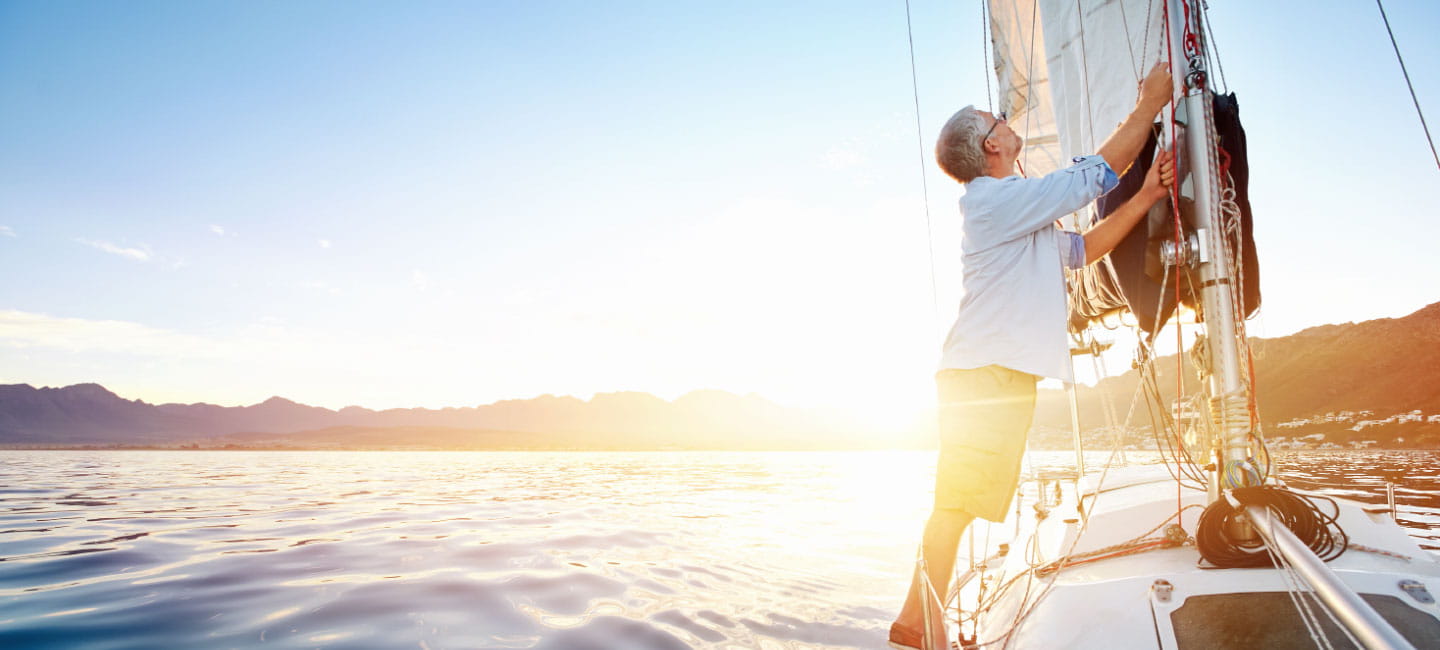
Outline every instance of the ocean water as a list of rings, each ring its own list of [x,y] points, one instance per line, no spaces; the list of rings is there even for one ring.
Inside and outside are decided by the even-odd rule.
[[[908,581],[933,479],[934,452],[611,453],[0,451],[0,648],[274,647],[279,648],[880,648]],[[1381,504],[1386,478],[1397,481],[1402,523],[1429,549],[1440,549],[1440,477],[1434,476],[1440,453],[1366,453],[1281,455],[1276,463],[1291,483]],[[1034,458],[1041,467],[1065,465],[1068,453],[1040,453]]]

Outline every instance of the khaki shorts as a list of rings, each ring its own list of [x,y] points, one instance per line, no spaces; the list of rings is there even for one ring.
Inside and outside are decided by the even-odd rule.
[[[997,522],[1004,521],[1016,488],[1027,435],[1033,419],[1038,376],[992,365],[969,370],[947,369],[936,374],[939,403],[940,451],[936,478],[935,509],[958,509],[978,517]]]

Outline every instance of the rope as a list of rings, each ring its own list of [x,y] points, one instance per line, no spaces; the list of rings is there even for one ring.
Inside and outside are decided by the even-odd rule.
[[[1428,128],[1402,56],[1400,52],[1381,0],[1376,0],[1379,9],[1392,45],[1400,65],[1410,93],[1429,145],[1438,168],[1440,168],[1440,153],[1436,153],[1436,148]]]
[[[1122,22],[1122,26],[1125,36],[1125,41],[1131,64],[1137,84],[1141,78],[1141,69],[1136,59],[1133,44],[1133,39],[1131,36],[1126,13],[1123,3],[1119,9]],[[1141,55],[1143,59],[1144,53],[1142,48]]]
[[[1198,490],[1204,490],[1207,482],[1203,472],[1191,456],[1181,437],[1181,432],[1165,405],[1160,391],[1153,349],[1142,339],[1140,351],[1142,355],[1138,370],[1142,380],[1136,391],[1144,389],[1148,398],[1146,402],[1151,419],[1154,437],[1163,462],[1176,482]],[[1193,410],[1195,406],[1191,404],[1186,406]],[[1170,465],[1172,458],[1176,466]]]
[[[1242,505],[1267,507],[1278,522],[1290,530],[1323,561],[1331,561],[1344,553],[1349,542],[1348,536],[1337,523],[1339,508],[1334,500],[1323,496],[1307,497],[1284,489],[1271,486],[1238,487],[1228,492]],[[1195,535],[1197,549],[1206,561],[1219,568],[1252,568],[1277,566],[1271,556],[1261,552],[1263,545],[1258,539],[1246,540],[1232,538],[1227,525],[1240,512],[1225,499],[1221,499],[1209,505],[1202,514]],[[1316,499],[1328,502],[1334,511],[1332,515],[1323,512],[1315,504]]]
[[[1184,392],[1183,365],[1183,329],[1180,323],[1179,314],[1181,307],[1181,284],[1177,276],[1174,288],[1175,302],[1176,354],[1176,389],[1175,400],[1177,403]],[[1179,190],[1180,184],[1177,179],[1172,185],[1172,210],[1174,225],[1174,243],[1177,251],[1183,250],[1183,228],[1179,205]],[[1172,87],[1171,96],[1171,112],[1169,123],[1171,134],[1171,149],[1178,152],[1177,133],[1175,113],[1176,106]],[[1175,68],[1173,59],[1170,55],[1174,50],[1169,46],[1170,30],[1167,28],[1167,58],[1172,81],[1175,77]],[[1188,4],[1184,4],[1186,11],[1185,38],[1189,38]],[[1169,23],[1168,2],[1165,9],[1164,17],[1167,27]],[[1177,485],[1177,509],[1181,504],[1181,495]],[[1183,443],[1178,446],[1184,449]],[[1177,443],[1179,432],[1177,427]]]
[[[1410,556],[1373,547],[1351,543],[1346,546],[1347,550],[1351,550],[1385,556],[1402,560],[1408,562],[1412,562],[1416,559]]]
[[[1286,583],[1285,592],[1299,616],[1311,640],[1317,648],[1324,650],[1334,650],[1332,645],[1313,609],[1317,607],[1324,608],[1314,601],[1313,596],[1306,587],[1303,581],[1296,573],[1292,565],[1283,557],[1267,546],[1265,550],[1273,562],[1279,569],[1278,573]]]
[[[1146,59],[1148,47],[1148,42],[1151,32],[1151,21],[1155,0],[1152,0],[1147,6],[1147,10],[1145,24],[1145,29],[1141,51],[1141,67],[1137,69],[1137,83],[1141,78],[1145,71],[1144,66]],[[1162,30],[1168,32],[1168,25],[1162,25]],[[1162,41],[1157,38],[1157,49]],[[1162,57],[1157,52],[1157,61]]]
[[[1119,551],[1114,556],[1136,553],[1154,549],[1147,545],[1141,548],[1140,541],[1180,515],[1179,511],[1150,530],[1122,544],[1136,543],[1133,547],[1126,548],[1110,547],[1085,554],[1074,554],[1075,549],[1088,530],[1093,507],[1082,507],[1080,527],[1066,549],[1057,559],[1047,563],[1039,559],[1028,560],[1029,567],[1006,582],[987,600],[982,597],[973,618],[976,622],[975,628],[978,634],[978,617],[996,604],[1012,586],[1022,578],[1029,578],[1012,622],[1003,634],[989,641],[971,643],[966,647],[977,648],[998,644],[1007,647],[1013,634],[1030,614],[1035,611],[1054,586],[1059,574],[1073,558],[1089,561],[1098,561],[1103,558],[1089,559],[1090,553],[1112,551]],[[1094,497],[1097,501],[1109,473],[1121,448],[1121,442],[1118,437],[1112,445],[1111,452],[1096,482]],[[1045,577],[1037,572],[1046,567],[1048,579],[1033,601],[1029,599],[1037,578]],[[1134,413],[1139,394],[1137,390],[1126,418],[1127,428]],[[1037,552],[1036,539],[1033,535],[1028,541],[1027,552],[1033,557]],[[1078,502],[1083,502],[1084,495],[1080,494],[1078,479],[1076,485],[1076,497]]]
[[[1159,537],[1150,537],[1156,532],[1180,516],[1180,512],[1171,515],[1151,529],[1129,540],[1083,553],[1071,555],[1063,562],[1059,559],[1037,569],[1036,574],[1042,576],[1058,571],[1064,567],[1071,567],[1153,550],[1179,547],[1191,540],[1183,534],[1183,528],[1173,536],[1168,529],[1166,534]],[[1182,511],[1202,507],[1196,504],[1184,508]]]
[[[938,640],[933,638],[934,624],[938,622],[932,619],[932,612],[938,607],[943,614],[943,606],[940,602],[936,591],[928,576],[928,568],[924,560],[923,544],[917,552],[915,578],[922,590],[921,602],[922,614],[922,647],[928,650],[934,646]]]
[[[1141,356],[1135,365],[1142,379],[1136,391],[1145,390],[1148,398],[1147,407],[1151,421],[1153,434],[1163,462],[1174,480],[1179,484],[1203,490],[1207,481],[1198,465],[1191,456],[1181,437],[1182,433],[1172,414],[1173,410],[1166,407],[1159,386],[1152,335],[1149,339],[1141,336],[1138,340],[1137,353]],[[1172,267],[1165,265],[1160,284],[1160,292],[1165,291],[1169,282],[1181,283],[1178,273],[1172,275]],[[1160,323],[1163,312],[1163,302],[1157,302],[1154,323]],[[1175,324],[1178,332],[1181,326],[1177,316]],[[1181,395],[1177,394],[1174,402],[1179,401]],[[1172,457],[1175,463],[1173,468],[1170,464]],[[1177,350],[1177,358],[1181,352]]]
[[[1320,648],[1335,648],[1315,612],[1317,610],[1325,614],[1336,628],[1340,629],[1350,642],[1350,647],[1362,647],[1361,643],[1351,634],[1348,628],[1337,620],[1334,613],[1320,602],[1317,596],[1285,557],[1266,545],[1265,551],[1287,584],[1286,592],[1305,626],[1312,641]]]
[[[1106,423],[1115,437],[1120,438],[1124,436],[1124,430],[1120,428],[1109,392],[1105,385],[1103,380],[1108,377],[1108,371],[1097,342],[1092,334],[1091,338],[1092,346],[1091,354],[1092,368],[1096,378],[1096,388],[1099,392],[1105,417]],[[1122,447],[1121,456],[1121,463],[1126,462]]]
[[[937,323],[942,320],[938,299],[938,286],[936,274],[933,231],[928,196],[928,183],[925,162],[925,150],[918,93],[918,76],[916,71],[914,42],[909,0],[906,0],[905,6],[910,63],[912,78],[912,93],[914,102],[919,166],[925,217],[932,297],[932,305]]]

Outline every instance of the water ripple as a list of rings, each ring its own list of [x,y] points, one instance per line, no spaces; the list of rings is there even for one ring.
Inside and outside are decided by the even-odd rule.
[[[276,647],[547,648],[872,648],[881,645],[903,590],[919,529],[927,512],[934,453],[574,453],[6,452],[1,484],[0,502],[0,648]],[[1394,481],[1402,522],[1427,549],[1440,545],[1440,480],[1431,476],[1438,455],[1384,453],[1276,458],[1292,485],[1384,504],[1386,479]]]

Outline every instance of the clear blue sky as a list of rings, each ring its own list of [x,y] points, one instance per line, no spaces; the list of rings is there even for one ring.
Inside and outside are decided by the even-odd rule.
[[[0,381],[53,386],[92,380],[146,401],[254,402],[275,394],[325,406],[446,406],[555,393],[643,390],[671,398],[700,387],[755,392],[786,404],[857,408],[877,420],[905,418],[929,405],[941,317],[932,301],[903,2],[635,2],[0,2],[0,276]],[[1440,299],[1436,171],[1374,3],[1210,3],[1228,86],[1238,92],[1249,137],[1265,306],[1253,332],[1273,337],[1322,323],[1402,315]],[[959,105],[986,102],[978,3],[914,1],[913,8],[922,125],[927,149],[939,124]],[[1386,6],[1424,107],[1440,121],[1440,4],[1391,1]],[[936,171],[926,155],[932,219],[954,219],[959,188]]]

